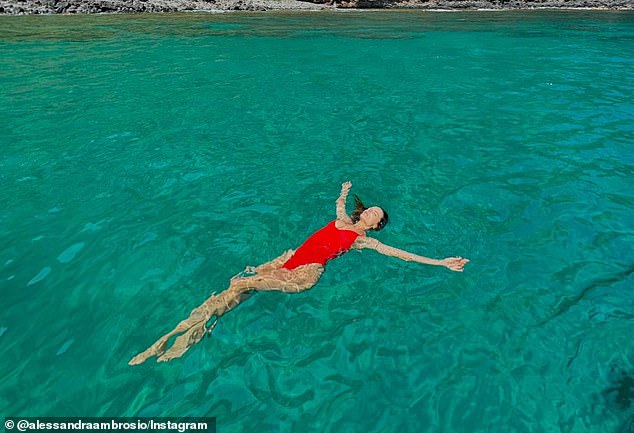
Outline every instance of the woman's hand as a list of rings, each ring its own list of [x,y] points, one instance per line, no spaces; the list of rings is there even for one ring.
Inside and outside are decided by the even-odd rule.
[[[346,211],[346,199],[349,191],[352,185],[353,184],[348,181],[341,184],[341,191],[340,195],[336,201],[336,211],[337,219],[343,221],[347,223],[352,223],[352,222]]]
[[[347,182],[342,183],[341,188],[341,195],[343,196],[347,195],[352,186],[352,183],[349,181],[345,181]]]
[[[446,258],[441,261],[441,265],[444,266],[453,271],[462,272],[464,267],[470,260],[460,257],[449,257],[451,258]]]

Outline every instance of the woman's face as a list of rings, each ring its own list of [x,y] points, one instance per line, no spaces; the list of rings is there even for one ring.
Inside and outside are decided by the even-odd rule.
[[[360,216],[360,220],[364,222],[368,226],[371,228],[376,228],[378,224],[381,220],[383,218],[384,214],[383,210],[380,207],[374,206],[369,208],[362,212]]]

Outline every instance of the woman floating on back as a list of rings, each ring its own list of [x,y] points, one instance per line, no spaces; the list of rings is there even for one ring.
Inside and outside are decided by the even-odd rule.
[[[355,209],[350,216],[346,211],[346,199],[352,184],[346,181],[342,186],[340,195],[336,202],[336,219],[312,235],[296,250],[288,250],[276,259],[255,268],[247,268],[242,274],[248,273],[253,275],[235,277],[231,280],[229,288],[219,294],[210,296],[205,302],[191,312],[189,317],[181,322],[170,332],[161,337],[150,347],[130,360],[129,365],[141,364],[150,357],[157,356],[159,361],[168,361],[181,356],[191,347],[212,331],[220,317],[234,308],[253,291],[280,291],[288,293],[296,293],[310,289],[318,282],[328,261],[337,257],[353,248],[358,249],[373,249],[382,254],[424,264],[444,266],[451,270],[461,272],[469,260],[461,257],[452,257],[439,260],[424,257],[382,244],[377,240],[367,236],[366,231],[382,229],[388,223],[388,215],[383,209],[377,206],[366,208],[355,194]],[[166,350],[168,339],[181,333],[170,348]],[[211,326],[206,325],[211,318],[216,318]]]

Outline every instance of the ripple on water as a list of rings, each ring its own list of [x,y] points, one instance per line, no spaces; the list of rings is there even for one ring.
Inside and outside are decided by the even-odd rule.
[[[57,357],[58,356],[66,352],[74,342],[75,340],[72,338],[63,343],[63,344],[58,350],[56,353]]]
[[[183,180],[187,182],[191,182],[199,179],[206,176],[206,174],[202,172],[190,172],[192,173],[187,173],[183,175]]]
[[[43,268],[40,272],[27,283],[27,286],[30,286],[36,284],[44,279],[51,273],[52,269],[52,268],[47,266]]]
[[[57,258],[59,262],[64,264],[68,263],[73,260],[78,252],[85,246],[85,242],[80,242],[72,245],[62,252]]]

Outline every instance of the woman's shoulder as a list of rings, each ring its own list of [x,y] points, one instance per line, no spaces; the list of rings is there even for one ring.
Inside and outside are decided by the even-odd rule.
[[[359,235],[352,246],[354,248],[358,249],[362,249],[367,248],[376,249],[379,243],[377,239],[369,237],[365,235]]]
[[[337,229],[344,230],[352,230],[354,226],[350,223],[344,220],[340,219],[335,219],[329,224],[334,224]]]
[[[359,232],[356,228],[354,224],[350,223],[347,222],[343,220],[338,219],[333,221],[334,222],[334,226],[339,230],[346,230],[351,231],[357,233],[359,237],[365,236],[365,232]]]

